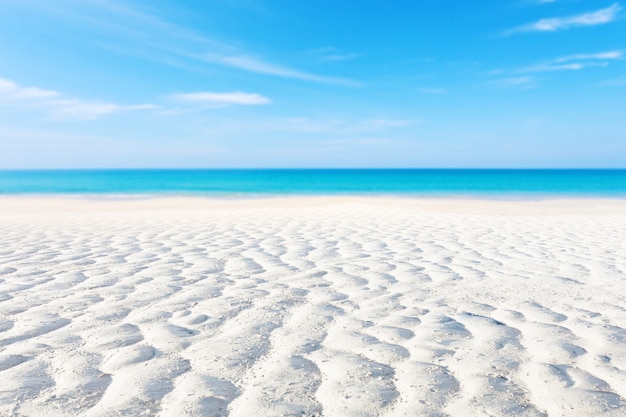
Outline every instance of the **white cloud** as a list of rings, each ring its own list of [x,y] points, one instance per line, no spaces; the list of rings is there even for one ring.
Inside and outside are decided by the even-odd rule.
[[[622,51],[609,51],[601,53],[593,54],[579,54],[571,55],[559,58],[553,61],[556,62],[565,62],[575,60],[613,60],[620,59],[624,56]]]
[[[127,111],[153,109],[158,107],[152,104],[130,105],[123,105],[102,101],[88,101],[72,98],[65,97],[57,91],[41,89],[36,87],[24,87],[10,80],[0,78],[0,105],[7,104],[13,107],[24,108],[35,110],[43,110],[51,119],[70,120],[94,120],[110,114]]]
[[[521,73],[528,72],[570,71],[581,70],[590,67],[604,67],[609,65],[609,61],[622,59],[624,54],[620,51],[609,51],[595,54],[578,54],[562,57],[537,65],[521,69],[522,70],[517,71]]]
[[[26,88],[22,88],[15,93],[15,97],[19,98],[28,99],[38,99],[55,97],[60,96],[58,92],[51,90],[45,90],[34,87],[28,87]]]
[[[16,83],[10,80],[0,78],[0,95],[5,98],[20,99],[35,99],[57,97],[59,93],[52,90],[45,90],[34,87],[22,87]]]
[[[113,103],[105,102],[85,102],[78,100],[59,100],[46,103],[52,117],[56,119],[87,120],[94,120],[110,114],[115,113],[121,110],[120,106]]]
[[[267,104],[271,102],[268,98],[258,94],[239,92],[236,91],[223,93],[213,92],[200,92],[176,94],[171,95],[170,98],[177,101],[189,103],[204,103],[227,104],[250,105],[258,105]]]
[[[4,79],[0,78],[0,93],[4,93],[14,91],[18,88],[17,84],[9,80]]]
[[[504,33],[506,35],[523,32],[553,32],[574,27],[592,26],[609,23],[615,20],[618,13],[622,8],[617,2],[609,7],[592,12],[579,15],[560,18],[547,18],[509,30]]]
[[[62,100],[46,102],[44,107],[47,107],[50,115],[53,119],[64,120],[95,120],[108,115],[129,111],[155,109],[157,106],[149,104],[137,105],[121,105],[113,103],[101,101]]]

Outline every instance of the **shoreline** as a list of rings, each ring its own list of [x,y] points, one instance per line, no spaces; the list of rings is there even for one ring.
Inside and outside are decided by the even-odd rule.
[[[58,195],[41,197],[43,196],[0,196],[0,214],[8,215],[12,214],[68,212],[129,211],[216,210],[228,208],[233,209],[273,209],[346,205],[381,206],[432,212],[440,211],[449,212],[488,214],[563,214],[626,213],[626,198],[563,198],[559,196],[542,199],[499,199],[450,197],[432,198],[418,198],[402,196],[344,196],[330,195],[308,196],[282,196],[250,198],[222,198],[178,196],[139,196],[116,198],[87,198],[83,196],[66,196]]]
[[[582,200],[593,199],[626,200],[626,193],[573,193],[523,192],[512,191],[510,192],[500,192],[480,193],[476,192],[454,193],[422,193],[362,192],[334,193],[330,192],[308,193],[255,193],[249,192],[233,193],[180,193],[176,192],[132,193],[91,192],[75,193],[0,193],[0,199],[68,199],[101,200],[133,200],[182,198],[220,200],[247,200],[293,198],[368,198],[377,199],[382,198],[420,200],[428,199],[437,200],[468,200],[523,201],[550,200],[561,199],[565,200],[578,199]]]

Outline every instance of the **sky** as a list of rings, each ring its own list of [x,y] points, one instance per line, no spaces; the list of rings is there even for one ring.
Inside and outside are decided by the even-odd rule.
[[[77,168],[503,168],[626,168],[626,2],[597,0],[394,0],[315,0],[0,0],[0,169]]]

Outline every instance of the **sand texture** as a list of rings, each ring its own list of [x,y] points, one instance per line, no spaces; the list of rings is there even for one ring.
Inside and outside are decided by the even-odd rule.
[[[436,201],[342,198],[300,198],[289,200],[216,201],[185,199],[137,201],[133,202],[23,199],[0,199],[0,416],[416,416],[626,416],[626,201],[580,201],[508,202],[444,200]]]

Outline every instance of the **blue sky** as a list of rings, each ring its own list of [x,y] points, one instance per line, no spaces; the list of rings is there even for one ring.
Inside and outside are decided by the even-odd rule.
[[[595,0],[376,1],[210,0],[0,0],[0,168],[288,167],[626,167],[626,3]]]

